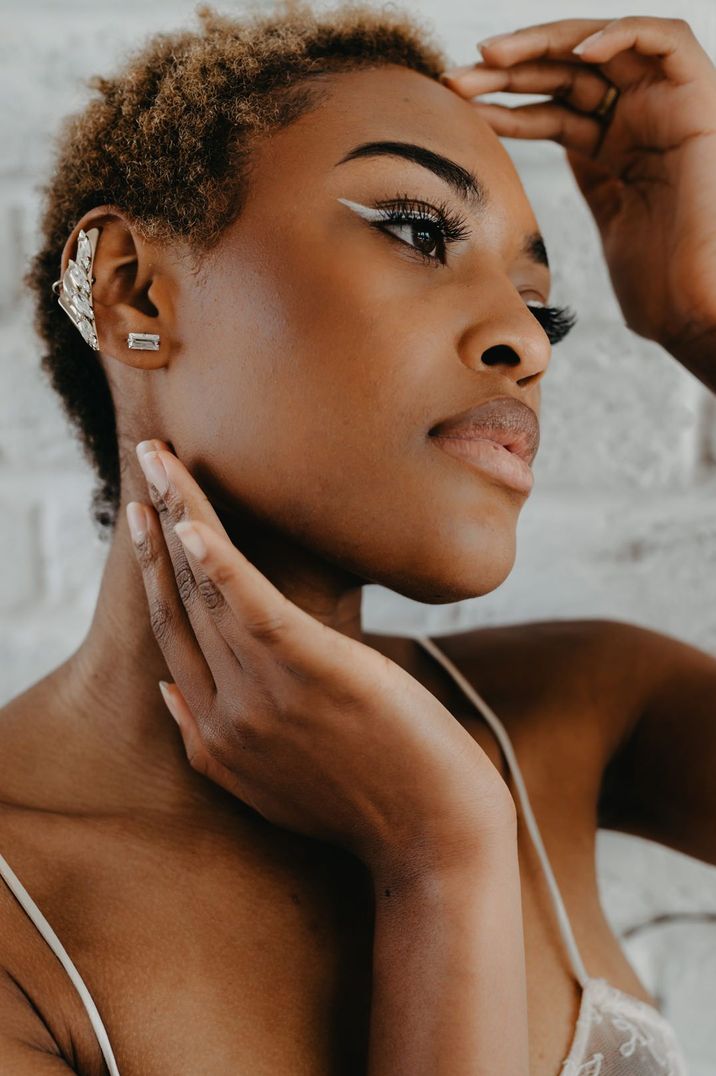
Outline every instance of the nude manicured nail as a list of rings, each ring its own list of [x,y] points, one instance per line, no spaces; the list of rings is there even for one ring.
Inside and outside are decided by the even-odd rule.
[[[144,440],[138,443],[135,447],[135,451],[139,459],[148,452],[156,450],[158,446],[156,441],[152,439]]]
[[[146,476],[156,488],[160,496],[164,495],[168,489],[169,483],[168,475],[160,457],[154,452],[150,452],[140,457],[140,463]]]
[[[184,546],[198,559],[203,559],[207,552],[205,544],[199,533],[191,523],[186,521],[181,521],[175,525],[174,530]]]
[[[143,506],[137,502],[128,502],[126,509],[126,515],[131,537],[135,544],[139,544],[145,537],[147,530],[147,525],[146,518]]]
[[[571,50],[576,54],[579,55],[593,45],[599,39],[604,36],[603,31],[599,31],[586,38]]]
[[[169,689],[168,683],[160,679],[158,682],[162,696],[169,712],[176,722],[179,723],[172,706],[172,698]]]

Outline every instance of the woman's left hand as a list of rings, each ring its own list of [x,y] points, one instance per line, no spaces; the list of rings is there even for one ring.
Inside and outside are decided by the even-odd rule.
[[[497,91],[552,95],[553,100],[510,108],[476,101],[472,105],[501,137],[553,140],[565,146],[567,159],[599,228],[609,272],[628,327],[672,351],[716,329],[716,68],[684,20],[653,17],[627,17],[615,20],[567,19],[524,28],[479,46],[487,62],[456,68],[446,85],[466,99]],[[620,92],[610,114],[601,119],[593,114],[612,83]],[[578,56],[573,50],[581,42],[586,45]]]

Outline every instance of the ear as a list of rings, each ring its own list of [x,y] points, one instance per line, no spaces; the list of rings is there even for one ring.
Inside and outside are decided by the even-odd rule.
[[[174,289],[170,271],[170,259],[162,256],[162,250],[142,238],[119,209],[113,205],[93,208],[78,221],[68,239],[62,252],[61,275],[66,269],[69,259],[75,255],[79,231],[97,227],[99,232],[93,263],[92,301],[100,354],[136,368],[153,369],[166,365],[171,353],[175,337],[173,300]],[[159,351],[136,350],[128,348],[127,339],[129,332],[160,334]]]

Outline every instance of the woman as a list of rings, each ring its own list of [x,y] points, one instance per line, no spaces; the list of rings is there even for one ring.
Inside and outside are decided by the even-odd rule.
[[[67,127],[44,218],[44,244],[30,271],[49,373],[101,479],[94,512],[112,541],[88,637],[66,662],[3,708],[0,1054],[5,1072],[28,1074],[302,1073],[538,1076],[685,1072],[679,1045],[611,934],[599,905],[593,858],[596,823],[641,833],[716,863],[710,766],[716,663],[709,655],[642,628],[606,621],[485,628],[433,641],[366,633],[361,626],[361,586],[372,581],[431,604],[489,593],[510,574],[518,513],[530,491],[541,380],[572,316],[547,306],[550,272],[533,213],[498,133],[560,139],[604,235],[605,253],[627,322],[716,389],[712,343],[716,329],[716,216],[711,205],[716,87],[714,68],[685,24],[662,19],[572,20],[526,29],[485,47],[486,61],[441,84],[444,56],[408,17],[351,5],[321,16],[300,7],[236,22],[203,10],[203,30],[153,38]],[[510,113],[469,99],[496,87],[556,94],[559,100]],[[577,56],[572,48],[603,26],[606,32]]]

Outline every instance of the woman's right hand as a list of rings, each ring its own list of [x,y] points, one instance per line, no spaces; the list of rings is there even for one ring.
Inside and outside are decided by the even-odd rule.
[[[155,511],[146,504],[128,510],[128,519],[142,511],[146,517],[145,535],[134,545],[142,571],[154,633],[174,680],[164,698],[179,725],[190,765],[252,807],[273,824],[345,847],[380,875],[402,876],[450,865],[514,831],[515,805],[503,779],[479,745],[441,703],[404,669],[376,650],[323,624],[288,599],[233,545],[203,492],[176,456],[163,449],[155,455],[164,466],[170,484],[161,496],[150,486]],[[144,468],[149,457],[137,451]]]

